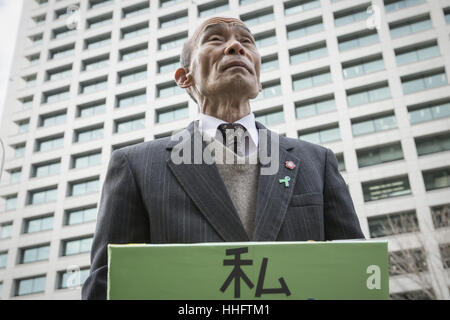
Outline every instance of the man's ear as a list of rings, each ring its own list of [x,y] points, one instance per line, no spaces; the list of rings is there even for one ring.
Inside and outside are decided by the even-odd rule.
[[[194,84],[194,80],[191,72],[189,72],[188,68],[178,68],[175,73],[175,80],[179,87],[180,86],[182,88],[187,88],[193,85]]]

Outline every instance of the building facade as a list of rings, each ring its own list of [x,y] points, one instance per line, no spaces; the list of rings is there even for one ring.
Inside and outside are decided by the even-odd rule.
[[[443,208],[450,203],[450,88],[448,81],[450,66],[450,0],[183,0],[25,0],[0,132],[5,146],[5,163],[0,185],[0,299],[80,299],[80,285],[88,274],[90,249],[102,185],[112,150],[161,137],[187,126],[198,114],[197,106],[174,81],[174,71],[178,68],[182,45],[201,21],[214,15],[232,16],[243,20],[253,33],[262,58],[261,80],[264,90],[250,103],[257,119],[282,135],[302,139],[329,147],[336,155],[342,175],[347,182],[365,237],[388,239],[392,261],[398,261],[398,267],[391,266],[390,290],[393,298],[427,298],[450,299],[450,228]],[[407,257],[407,271],[396,258],[417,252]],[[386,221],[394,221],[396,228],[385,228]]]

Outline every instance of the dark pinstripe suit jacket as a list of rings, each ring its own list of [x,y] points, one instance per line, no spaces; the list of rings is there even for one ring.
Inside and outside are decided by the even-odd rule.
[[[174,164],[169,154],[178,141],[172,141],[169,137],[143,143],[117,150],[112,153],[102,191],[96,228],[91,253],[91,272],[83,286],[82,299],[105,299],[107,275],[107,243],[180,243],[236,241],[291,241],[347,239],[364,238],[347,186],[339,172],[336,158],[331,149],[296,139],[279,136],[279,172],[273,175],[260,175],[258,188],[257,207],[253,237],[249,239],[236,210],[220,177],[217,167],[213,164]],[[288,188],[278,182],[287,175],[291,177]],[[291,171],[284,166],[287,160],[293,161],[296,167]],[[194,121],[186,129],[192,137],[194,130]],[[257,129],[266,129],[261,123],[256,122]]]

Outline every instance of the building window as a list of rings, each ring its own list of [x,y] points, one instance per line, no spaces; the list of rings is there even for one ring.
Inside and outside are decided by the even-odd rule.
[[[420,61],[435,57],[440,55],[439,47],[436,40],[432,40],[434,41],[429,41],[397,49],[395,49],[396,61],[398,65],[403,65]]]
[[[173,58],[166,60],[160,61],[157,63],[158,67],[158,72],[162,74],[162,73],[166,73],[175,71],[179,66],[180,62],[180,58],[178,57],[174,58]]]
[[[12,234],[12,229],[13,223],[11,222],[7,222],[9,223],[4,223],[0,224],[0,239],[3,239],[10,238]]]
[[[432,27],[432,23],[429,14],[424,15],[410,18],[408,18],[405,20],[390,23],[389,26],[390,30],[390,34],[392,38],[397,38],[433,28]]]
[[[187,39],[187,35],[188,34],[184,33],[182,34],[173,36],[166,37],[158,40],[159,48],[160,51],[176,48],[183,45]]]
[[[147,65],[127,70],[119,72],[118,75],[118,83],[123,84],[132,82],[142,80],[147,78]]]
[[[45,291],[45,283],[46,279],[45,275],[43,276],[37,276],[32,278],[22,279],[17,279],[16,282],[16,287],[15,296],[21,296],[29,294],[40,293]]]
[[[77,182],[69,182],[69,196],[75,196],[82,195],[90,193],[98,192],[99,188],[99,180],[98,178],[94,178],[89,180]]]
[[[33,102],[33,96],[30,96],[19,99],[22,105],[22,109],[24,110],[32,108]]]
[[[15,183],[20,182],[21,172],[21,168],[16,168],[18,169],[13,169],[9,171],[10,177],[9,183],[11,184]]]
[[[345,79],[347,79],[379,71],[384,69],[384,63],[381,54],[379,54],[374,56],[363,58],[351,61],[342,63],[343,75]]]
[[[258,49],[272,45],[276,44],[277,42],[275,30],[272,30],[270,31],[258,34],[257,33],[254,37],[255,41],[255,45],[256,45]]]
[[[316,18],[305,21],[298,24],[291,25],[287,26],[287,36],[288,40],[306,36],[314,33],[319,32],[324,30],[323,25],[322,18],[320,17],[321,18]]]
[[[38,34],[34,35],[33,35],[29,37],[30,41],[31,39],[32,45],[37,45],[42,43],[43,41],[43,33]]]
[[[265,72],[279,69],[279,63],[277,55],[272,55],[274,56],[265,57],[261,59],[261,72]]]
[[[20,250],[21,254],[20,259],[20,264],[24,264],[34,262],[45,260],[48,260],[49,256],[49,253],[50,245],[48,244],[44,245],[43,245],[30,248],[23,248]]]
[[[129,18],[149,12],[149,1],[145,1],[136,5],[130,6],[122,9],[122,18],[124,19]]]
[[[255,115],[255,120],[262,123],[263,125],[268,126],[280,124],[281,123],[285,123],[283,110],[281,109],[282,110],[277,110],[269,112],[261,113]]]
[[[17,194],[13,194],[15,195],[8,195],[4,197],[5,201],[5,211],[11,210],[15,210],[17,207]]]
[[[401,145],[398,141],[398,143],[381,146],[372,147],[364,149],[356,150],[357,157],[358,161],[358,167],[360,168],[379,164],[399,160],[404,159]]]
[[[145,45],[140,45],[129,48],[123,49],[119,51],[120,59],[122,61],[127,61],[133,59],[134,59],[145,56],[149,53],[148,52],[147,44],[143,44]]]
[[[41,25],[45,23],[46,19],[46,15],[45,14],[41,14],[43,15],[36,16],[32,18],[35,24],[37,25]]]
[[[362,120],[352,120],[352,130],[353,136],[359,136],[392,129],[397,128],[397,124],[396,120],[395,115],[383,115],[379,116],[373,116],[368,119],[366,118]]]
[[[14,158],[19,158],[24,156],[25,152],[25,144],[20,144],[13,146],[14,150]]]
[[[28,61],[30,66],[32,66],[38,64],[40,59],[40,55],[38,52],[37,54],[33,54],[28,56],[26,56],[26,58]]]
[[[100,101],[96,101],[81,105],[77,106],[77,117],[86,117],[90,116],[104,113],[106,110],[106,101],[104,100],[98,100]]]
[[[90,0],[89,3],[89,8],[92,9],[102,7],[113,3],[113,0]]]
[[[436,229],[449,227],[450,219],[450,204],[446,204],[442,205],[431,207],[431,214],[435,230]]]
[[[347,102],[349,107],[357,106],[361,105],[375,102],[390,98],[391,96],[390,90],[387,82],[380,82],[382,83],[372,84],[368,86],[360,87],[347,90]]]
[[[67,113],[65,109],[63,112],[54,113],[42,115],[39,118],[39,127],[49,127],[55,125],[61,124],[66,122],[66,119]]]
[[[229,9],[228,0],[221,0],[219,1],[214,2],[206,3],[208,4],[198,6],[198,10],[200,18],[201,17],[205,17],[211,15],[228,10]]]
[[[52,39],[59,39],[73,35],[78,32],[76,28],[71,29],[66,26],[64,26],[57,29],[52,30]]]
[[[43,93],[42,102],[43,103],[52,103],[61,101],[66,100],[69,98],[69,87],[64,87],[66,88],[62,88],[49,91]]]
[[[123,120],[116,120],[115,123],[115,133],[123,133],[146,128],[145,127],[145,115],[141,116],[143,117],[133,119]]]
[[[430,136],[416,137],[415,142],[418,155],[421,156],[450,150],[450,132],[447,132],[443,134],[434,135]]]
[[[29,119],[25,119],[23,120],[17,121],[16,124],[18,127],[18,134],[20,134],[28,132],[29,128]]]
[[[156,112],[157,116],[157,123],[164,123],[181,119],[187,118],[189,115],[189,111],[187,105],[186,105],[176,108],[168,109],[164,110],[160,110]]]
[[[409,211],[407,212],[402,212],[372,217],[368,217],[368,224],[371,238],[375,238],[389,236],[397,234],[401,234],[420,231],[417,218],[415,211]]]
[[[90,237],[78,239],[70,240],[64,240],[63,243],[63,256],[68,256],[77,254],[86,253],[90,252],[92,244],[92,240],[93,238],[91,235]]]
[[[450,269],[450,243],[445,243],[447,244],[442,244],[439,246],[442,259],[442,261],[444,268],[449,269]]]
[[[139,104],[147,102],[146,101],[146,93],[144,88],[144,91],[140,90],[135,92],[124,94],[116,97],[117,101],[117,108],[127,107],[130,106]]]
[[[144,142],[144,141],[143,137],[142,139],[138,139],[133,141],[127,141],[127,142],[114,145],[112,145],[111,150],[112,153],[114,151],[120,149],[124,147],[130,146]]]
[[[107,55],[104,55],[88,59],[82,61],[82,70],[85,71],[95,70],[98,69],[108,67],[109,63],[109,54],[105,54]]]
[[[72,64],[69,65],[49,70],[46,73],[46,80],[49,81],[58,80],[70,77],[72,74]]]
[[[75,131],[75,141],[73,142],[84,142],[103,138],[103,126],[100,127],[84,128]]]
[[[111,43],[111,33],[108,33],[104,34],[89,38],[85,40],[85,49],[94,49]]]
[[[58,289],[62,289],[71,288],[82,286],[85,281],[88,277],[90,273],[90,269],[88,268],[84,268],[79,270],[79,273],[77,272],[74,277],[74,273],[70,271],[63,271],[59,272],[59,276]]]
[[[289,15],[299,13],[308,10],[320,7],[320,0],[296,0],[292,1],[288,1],[284,3],[284,13],[285,15]]]
[[[165,28],[173,26],[184,23],[188,21],[188,16],[187,11],[183,11],[181,12],[177,12],[177,13],[162,17],[159,18],[159,27],[161,28]]]
[[[411,191],[408,176],[400,176],[398,177],[388,178],[380,180],[374,181],[363,182],[362,185],[364,197],[365,202],[373,201],[377,200],[411,194]]]
[[[344,157],[342,153],[335,155],[338,163],[338,170],[341,171],[345,171],[345,164]]]
[[[100,165],[101,163],[101,150],[100,152],[78,155],[74,155],[72,164],[73,164],[72,168],[77,169],[84,168],[92,166]]]
[[[297,119],[305,118],[332,111],[336,110],[336,102],[333,95],[326,95],[326,96],[315,98],[308,100],[297,102],[295,104],[295,112]]]
[[[391,12],[399,10],[408,7],[423,3],[426,1],[424,0],[384,0],[384,5],[386,12]]]
[[[112,19],[113,15],[112,13],[107,13],[109,14],[106,14],[88,19],[87,20],[87,29],[90,29],[98,27],[112,23]]]
[[[336,126],[323,128],[304,131],[299,132],[298,138],[305,141],[312,143],[319,144],[323,144],[327,143],[341,140],[339,126],[335,125]]]
[[[449,117],[450,115],[450,99],[447,98],[443,100],[434,101],[425,103],[420,105],[408,107],[410,123],[413,124],[444,118]]]
[[[73,209],[69,210],[66,212],[65,221],[65,225],[73,225],[95,221],[97,217],[97,208],[95,207],[90,207],[86,208],[78,209]]]
[[[75,51],[75,46],[74,44],[71,44],[67,45],[52,49],[49,50],[49,60],[54,59],[60,58],[68,56],[73,55]]]
[[[424,272],[428,270],[425,255],[425,251],[422,247],[418,249],[413,249],[389,252],[389,264],[390,268],[389,272],[390,276],[403,275],[409,273],[413,273]]]
[[[427,89],[435,88],[447,85],[447,77],[444,69],[437,69],[439,70],[434,70],[406,76],[402,77],[401,78],[402,85],[404,94],[408,94],[420,91]]]
[[[24,234],[25,233],[31,233],[50,230],[53,228],[53,216],[43,216],[45,217],[41,217],[29,219],[25,220]]]
[[[36,152],[40,152],[53,150],[58,149],[63,147],[64,143],[64,137],[62,136],[55,136],[57,137],[46,138],[42,138],[44,139],[37,140],[35,153]]]
[[[329,68],[321,70],[314,70],[304,74],[292,76],[293,82],[293,90],[295,91],[308,89],[313,87],[322,85],[327,84],[332,82],[331,74]]]
[[[23,79],[25,82],[25,86],[28,88],[32,87],[36,85],[37,78],[37,74],[33,74],[31,75],[30,75],[23,77]]]
[[[107,89],[107,77],[102,77],[100,78],[99,78],[83,82],[80,83],[80,93],[85,94],[96,92]]]
[[[144,22],[146,23],[142,23],[125,28],[121,28],[121,38],[124,39],[128,39],[139,36],[145,34],[149,33],[149,29],[148,22]]]
[[[162,8],[174,5],[178,3],[184,2],[186,0],[160,0],[160,7]]]
[[[69,17],[70,13],[69,7],[65,7],[54,11],[54,20],[57,20]],[[79,5],[77,2],[76,6],[79,7]]]
[[[266,22],[275,20],[274,19],[273,7],[269,7],[261,10],[257,12],[254,12],[240,16],[240,19],[249,27]]]
[[[44,177],[52,175],[59,174],[60,172],[60,160],[59,160],[51,162],[47,162],[43,164],[36,164],[32,165],[32,177]]]
[[[366,4],[348,9],[342,10],[334,13],[334,18],[335,26],[337,27],[341,26],[355,22],[366,20],[370,17],[370,15],[367,11],[368,7],[372,5],[369,3],[370,4]]]
[[[450,7],[448,7],[444,9],[444,13],[446,24],[450,24]]]
[[[157,97],[161,98],[173,96],[179,94],[185,93],[185,91],[183,88],[179,87],[177,83],[173,81],[168,84],[163,84],[157,85]]]
[[[340,36],[338,38],[338,43],[339,51],[344,51],[356,48],[364,47],[370,45],[374,44],[379,42],[379,38],[376,30],[371,30],[367,31],[361,31],[354,33],[346,35]]]
[[[450,167],[444,167],[446,168],[441,168],[424,171],[422,172],[426,190],[429,191],[437,189],[450,187]]]
[[[290,50],[289,54],[290,58],[290,63],[295,64],[304,62],[323,57],[328,55],[327,47],[326,46],[326,42],[322,41],[324,42],[315,43],[307,46],[294,49]]]
[[[57,200],[57,188],[49,188],[51,189],[37,190],[29,191],[29,203],[27,204],[34,205],[55,201]]]
[[[278,96],[282,94],[281,90],[281,86],[279,80],[278,81],[267,83],[263,83],[262,86],[262,90],[254,100],[258,100],[273,97]]]
[[[7,253],[5,250],[4,252],[0,252],[0,269],[2,268],[6,268],[7,262]],[[0,293],[1,295],[1,290]]]

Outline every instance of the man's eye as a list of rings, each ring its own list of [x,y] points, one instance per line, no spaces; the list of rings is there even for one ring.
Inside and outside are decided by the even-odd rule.
[[[209,41],[213,41],[214,39],[219,40],[221,39],[217,37],[213,37],[209,39],[211,40]]]

